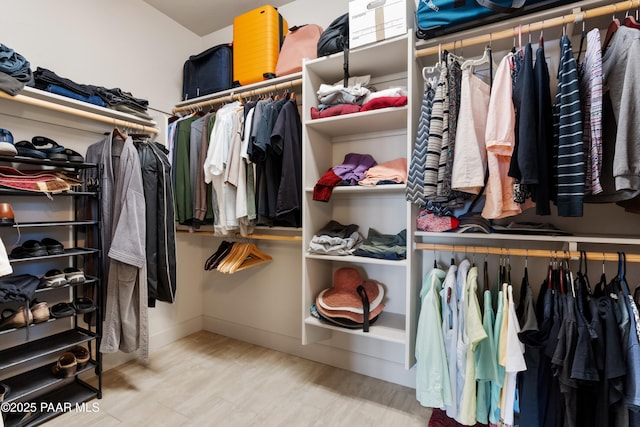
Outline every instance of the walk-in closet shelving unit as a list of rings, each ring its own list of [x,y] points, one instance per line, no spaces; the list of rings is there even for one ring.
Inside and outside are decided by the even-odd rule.
[[[10,389],[4,400],[9,410],[5,415],[4,426],[35,425],[43,423],[65,411],[91,407],[82,406],[85,402],[102,397],[102,356],[99,351],[102,323],[102,285],[100,270],[102,253],[99,249],[100,210],[100,188],[80,189],[47,195],[42,193],[10,189],[1,187],[0,200],[11,203],[16,225],[0,227],[0,234],[8,251],[29,239],[54,238],[64,245],[63,253],[23,258],[9,258],[14,274],[30,274],[40,278],[50,269],[78,268],[86,272],[84,282],[36,289],[34,299],[52,306],[58,302],[72,303],[80,296],[90,297],[97,307],[92,315],[95,320],[90,322],[81,314],[60,318],[50,317],[49,321],[19,328],[0,331],[0,382],[8,385]],[[154,122],[29,88],[25,88],[19,95],[12,97],[0,92],[0,116],[4,127],[11,130],[16,140],[29,138],[35,135],[50,136],[62,145],[80,142],[86,146],[101,139],[103,132],[111,132],[115,126],[124,129],[134,129],[157,134]],[[44,169],[79,176],[85,169],[97,169],[98,181],[101,173],[99,165],[95,164],[23,157],[2,157],[0,164],[20,170]],[[91,357],[88,364],[70,378],[59,378],[53,374],[52,367],[62,353],[79,344],[89,349]],[[24,302],[2,304],[1,309],[25,306]]]
[[[535,208],[515,217],[497,221],[506,225],[509,221],[532,222],[548,222],[572,235],[483,234],[479,233],[466,234],[448,233],[414,232],[414,242],[418,257],[426,259],[417,262],[423,264],[423,274],[432,264],[433,258],[447,260],[455,255],[482,258],[483,254],[506,257],[515,254],[523,259],[566,257],[577,261],[579,251],[587,251],[588,260],[612,262],[617,260],[617,250],[637,254],[640,235],[636,230],[637,216],[612,203],[604,204],[585,203],[584,216],[579,218],[563,218],[555,215],[543,217],[534,215]],[[611,3],[603,0],[585,0],[556,7],[532,14],[428,40],[420,40],[416,45],[417,67],[432,66],[441,52],[449,50],[469,58],[479,57],[486,46],[491,46],[494,53],[494,63],[498,63],[503,54],[519,43],[532,42],[535,50],[540,36],[544,36],[544,42],[550,74],[553,83],[557,71],[558,39],[564,32],[572,37],[573,48],[577,51],[580,41],[581,31],[596,28],[606,31],[613,17],[621,19],[628,13],[634,13],[640,4],[637,0]],[[636,262],[633,254],[628,260]]]
[[[408,159],[414,134],[413,111],[414,94],[410,92],[408,106],[382,109],[313,120],[310,116],[310,109],[318,104],[316,93],[322,83],[331,85],[342,82],[344,55],[340,53],[306,62],[303,66],[303,202],[303,268],[302,293],[303,345],[333,340],[335,332],[353,337],[349,350],[392,361],[408,369],[413,365],[414,355],[416,299],[416,280],[412,276],[412,250],[408,247],[406,260],[395,261],[353,256],[330,256],[307,253],[309,243],[314,234],[332,220],[346,224],[357,224],[361,233],[366,237],[370,228],[385,234],[396,234],[405,228],[409,237],[413,232],[413,218],[415,213],[405,199],[406,186],[402,184],[384,185],[373,187],[352,186],[335,188],[329,202],[313,201],[313,187],[321,176],[332,166],[341,164],[347,153],[371,154],[378,164],[403,157]],[[332,326],[313,317],[309,310],[319,292],[331,286],[334,272],[339,268],[348,266],[359,269],[364,278],[378,281],[385,289],[385,308],[368,332]],[[395,87],[413,88],[417,82],[413,35],[410,31],[405,35],[349,51],[349,75],[353,77],[371,75],[370,83],[377,90]],[[349,340],[343,336],[340,341]]]
[[[9,386],[10,391],[5,400],[11,409],[5,422],[7,426],[20,425],[27,412],[32,412],[29,424],[41,423],[61,412],[64,406],[79,404],[101,395],[101,354],[95,350],[99,345],[101,333],[101,321],[92,326],[82,321],[82,313],[68,318],[50,318],[46,323],[28,325],[28,335],[25,328],[11,329],[0,331],[0,337],[14,345],[0,349],[0,381]],[[99,266],[100,254],[98,248],[88,246],[86,234],[99,229],[100,219],[80,216],[86,201],[93,204],[98,203],[99,193],[95,191],[72,191],[52,195],[53,201],[40,193],[1,189],[2,199],[11,202],[17,222],[8,232],[3,230],[4,242],[14,242],[19,229],[22,241],[54,236],[65,245],[64,253],[24,258],[9,258],[14,272],[26,273],[41,276],[50,269],[55,268],[61,270],[65,267],[74,267],[82,269],[91,262]],[[80,296],[93,294],[97,309],[94,313],[97,319],[101,319],[100,296],[101,283],[98,274],[94,276],[87,275],[83,283],[65,285],[59,288],[45,287],[37,289],[34,298],[51,306],[58,302],[72,303]],[[70,380],[66,380],[53,374],[51,369],[57,358],[68,349],[77,345],[92,348],[92,342],[96,342],[91,353],[91,361]],[[76,173],[85,168],[98,168],[96,164],[62,162],[18,157],[0,157],[0,163],[20,169],[39,167],[72,173]],[[29,211],[44,203],[56,206],[55,210],[68,210],[70,214],[63,219],[28,221]],[[79,375],[93,371],[97,377],[97,386],[91,385],[81,379]],[[5,304],[2,309],[12,307],[18,310],[26,304],[22,302],[18,304]],[[42,207],[44,212],[51,207]]]
[[[221,105],[228,102],[256,98],[260,96],[266,96],[278,94],[284,91],[294,91],[300,87],[302,72],[266,80],[248,85],[238,87],[183,101],[177,103],[173,109],[173,114],[185,114],[190,112],[199,111],[210,109],[217,105]]]
[[[264,96],[280,95],[285,92],[299,92],[302,84],[302,72],[292,74],[226,90],[180,102],[176,104],[172,111],[175,114],[183,115],[199,111],[208,111],[229,102],[250,100],[254,100]],[[300,230],[287,227],[276,227],[258,226],[249,238],[257,240],[274,240],[294,242],[300,242]],[[189,227],[178,225],[177,232],[182,233],[190,233],[195,231]],[[206,226],[199,229],[210,233],[211,227]],[[296,97],[298,104],[302,98],[302,93],[297,93]],[[236,234],[228,237],[238,237]]]

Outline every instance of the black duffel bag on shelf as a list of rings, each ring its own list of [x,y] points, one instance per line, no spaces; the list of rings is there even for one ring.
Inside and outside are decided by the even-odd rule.
[[[190,56],[183,66],[183,79],[182,100],[191,99],[209,94],[226,90],[232,88],[233,74],[233,48],[232,44],[222,44],[210,48],[196,55]]]
[[[418,38],[428,39],[464,30],[481,25],[485,25],[561,5],[571,3],[571,0],[419,0],[416,15],[416,34]]]

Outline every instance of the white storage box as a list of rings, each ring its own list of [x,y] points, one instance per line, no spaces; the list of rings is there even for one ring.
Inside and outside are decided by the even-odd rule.
[[[413,16],[410,11],[413,10],[414,0],[351,0],[349,3],[349,48],[354,48],[396,36],[405,34],[409,25],[410,20]]]

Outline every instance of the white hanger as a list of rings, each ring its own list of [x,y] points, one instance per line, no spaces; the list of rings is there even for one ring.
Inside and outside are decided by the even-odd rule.
[[[462,63],[461,67],[463,70],[471,67],[481,65],[489,62],[489,49],[485,48],[483,55],[481,58],[474,59],[470,59],[466,60]]]
[[[438,46],[438,58],[437,63],[433,66],[427,66],[423,67],[422,72],[422,76],[425,82],[429,82],[432,78],[430,75],[436,74],[441,72],[443,66],[441,50],[441,43]]]

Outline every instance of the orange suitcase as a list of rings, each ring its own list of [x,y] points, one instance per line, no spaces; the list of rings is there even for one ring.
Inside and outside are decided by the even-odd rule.
[[[245,85],[276,77],[275,70],[281,45],[287,32],[287,22],[273,6],[265,5],[238,16],[233,20],[233,76],[235,85]]]

